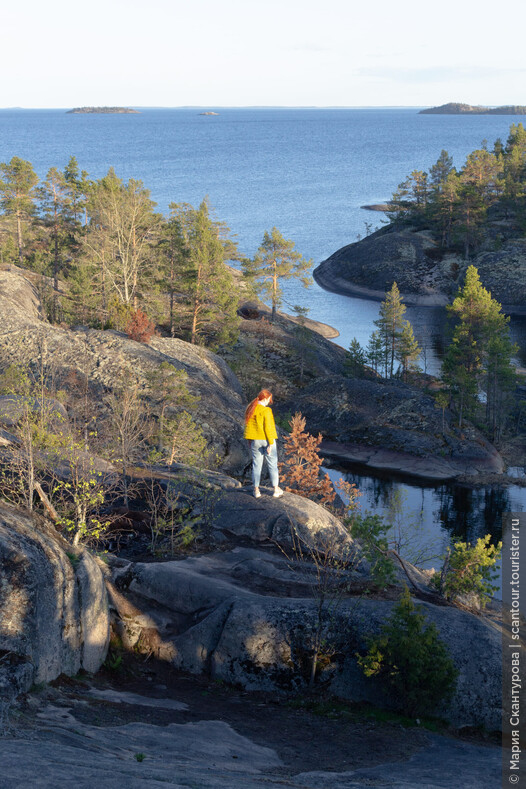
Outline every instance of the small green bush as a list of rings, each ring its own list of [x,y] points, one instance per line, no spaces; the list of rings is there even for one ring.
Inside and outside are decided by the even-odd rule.
[[[391,619],[383,628],[380,636],[370,640],[368,652],[365,656],[358,655],[358,663],[367,677],[377,676],[385,681],[397,704],[402,711],[412,716],[431,711],[439,702],[449,700],[455,691],[458,672],[453,663],[434,623],[425,625],[426,620],[425,615],[416,610],[407,587],[394,610]]]
[[[475,594],[480,604],[483,609],[498,587],[493,582],[497,575],[495,565],[500,557],[502,541],[495,546],[490,543],[491,537],[488,533],[484,538],[479,538],[475,545],[460,541],[455,542],[452,549],[446,556],[442,572],[434,574],[432,581],[436,588],[449,600],[454,600],[463,595]]]
[[[370,564],[372,580],[379,586],[383,587],[394,582],[396,577],[395,568],[392,560],[388,554],[389,546],[386,535],[391,525],[385,523],[381,516],[366,512],[362,514],[353,513],[344,521],[351,534],[352,538],[359,540],[364,556]]]

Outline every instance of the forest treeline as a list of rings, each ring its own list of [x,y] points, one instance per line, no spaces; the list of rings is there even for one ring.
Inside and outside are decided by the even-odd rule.
[[[112,168],[100,179],[93,181],[72,156],[63,171],[52,167],[40,182],[31,163],[15,156],[9,163],[0,163],[0,262],[17,264],[49,277],[49,289],[42,294],[50,320],[54,322],[82,323],[98,327],[124,329],[132,322],[137,331],[153,331],[153,325],[170,335],[213,346],[235,339],[239,322],[237,313],[240,297],[264,291],[272,299],[273,317],[281,302],[281,280],[293,276],[304,278],[310,265],[294,248],[294,242],[284,239],[277,227],[265,233],[260,248],[252,261],[241,255],[228,227],[215,217],[206,198],[197,207],[184,203],[170,203],[168,217],[159,213],[148,189],[139,180],[122,181]],[[237,270],[227,263],[236,263]]]
[[[468,260],[488,237],[496,249],[510,236],[523,235],[526,230],[526,131],[522,123],[511,125],[506,144],[498,138],[491,151],[484,140],[480,148],[469,154],[463,167],[458,170],[454,167],[452,157],[444,150],[429,171],[414,170],[399,186],[391,198],[388,218],[397,223],[408,223],[418,228],[431,229],[442,251],[457,250]]]

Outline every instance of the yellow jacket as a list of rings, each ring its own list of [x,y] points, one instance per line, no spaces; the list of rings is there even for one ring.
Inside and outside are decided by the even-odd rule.
[[[253,414],[245,426],[244,438],[251,440],[267,440],[268,444],[272,445],[277,436],[274,418],[271,408],[267,406],[263,406],[258,403]]]

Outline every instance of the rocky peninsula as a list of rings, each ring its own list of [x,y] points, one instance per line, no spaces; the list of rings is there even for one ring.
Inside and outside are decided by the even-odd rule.
[[[314,269],[313,276],[319,285],[328,290],[345,295],[381,300],[396,281],[406,304],[410,306],[442,306],[448,303],[457,291],[470,262],[478,269],[482,284],[502,306],[507,314],[526,315],[526,240],[522,238],[510,238],[497,245],[490,242],[481,248],[469,262],[459,252],[442,252],[430,231],[391,224],[358,241],[341,248]]]

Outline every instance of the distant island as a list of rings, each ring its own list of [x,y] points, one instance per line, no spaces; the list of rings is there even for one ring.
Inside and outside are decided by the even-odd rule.
[[[139,111],[130,108],[120,107],[80,107],[67,111],[67,114],[139,114]]]
[[[518,105],[509,105],[492,108],[481,106],[476,106],[460,103],[448,103],[437,107],[421,110],[419,114],[476,114],[499,115],[526,115],[526,106]]]
[[[207,112],[203,112],[199,113],[200,115],[207,116],[215,116],[219,114],[219,113],[211,111],[205,111]]]

